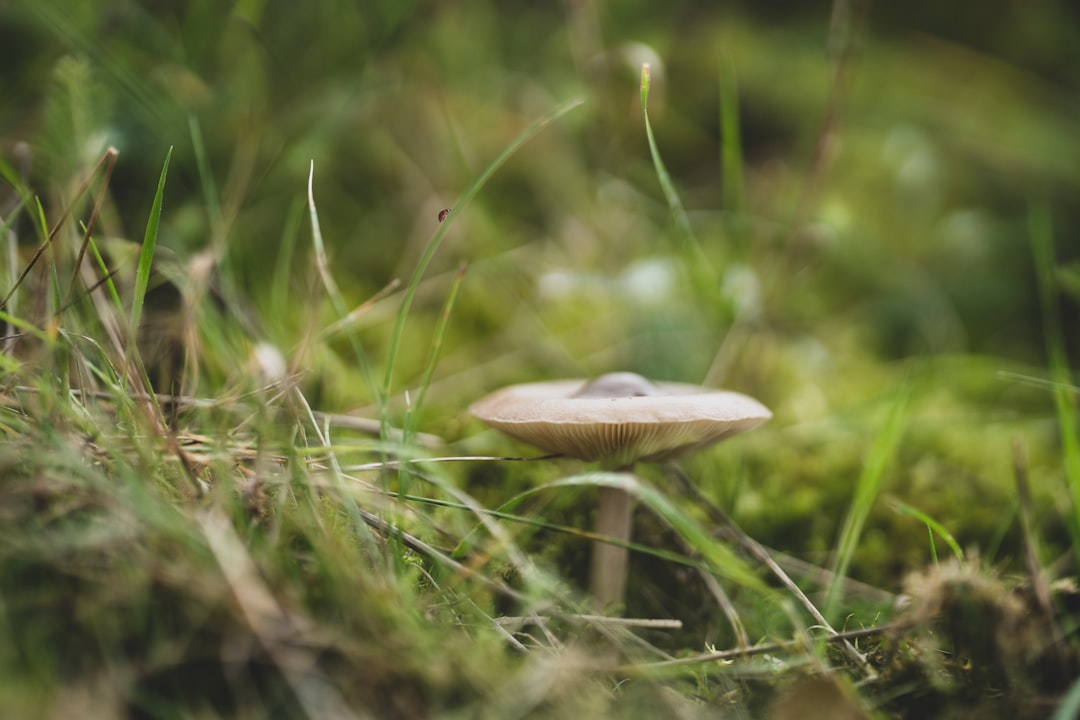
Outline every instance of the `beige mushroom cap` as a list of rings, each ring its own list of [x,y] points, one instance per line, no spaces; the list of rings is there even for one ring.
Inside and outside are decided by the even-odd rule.
[[[666,460],[704,448],[762,423],[771,417],[771,412],[757,400],[739,393],[712,389],[684,383],[652,382],[632,373],[614,373],[589,381],[579,379],[514,385],[492,393],[469,408],[474,416],[506,434],[546,451],[590,461],[600,460],[622,467],[641,461]]]

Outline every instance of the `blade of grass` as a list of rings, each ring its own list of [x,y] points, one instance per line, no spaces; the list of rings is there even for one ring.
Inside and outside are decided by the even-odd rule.
[[[392,391],[393,375],[405,322],[421,280],[450,226],[498,169],[524,145],[548,126],[582,104],[584,99],[573,99],[561,104],[532,123],[513,140],[503,150],[472,183],[452,206],[455,210],[439,225],[424,251],[403,293],[402,302],[392,332],[388,348],[382,390],[383,397],[389,397]],[[389,419],[384,411],[382,419],[384,426],[388,427]]]
[[[112,279],[116,271],[110,271],[96,244],[91,236],[88,247],[94,258],[105,279],[109,294],[117,311],[122,313],[123,305],[118,291]]]
[[[741,546],[753,558],[764,565],[796,599],[819,625],[832,635],[838,634],[827,619],[780,565],[772,552],[759,543],[734,522],[731,518],[712,502],[678,466],[673,463],[669,465],[669,474],[676,479],[686,497],[691,498],[695,505],[705,510],[706,514],[718,526],[713,535],[725,538]],[[844,642],[844,650],[849,656],[864,668],[869,678],[874,674],[865,656],[849,643]]]
[[[427,365],[423,374],[420,387],[415,402],[410,404],[406,411],[402,424],[403,442],[406,446],[412,446],[415,434],[416,417],[423,405],[438,359],[442,344],[459,290],[465,275],[466,265],[462,264],[455,276],[435,329]],[[399,489],[403,494],[408,494],[414,473],[412,465],[408,463],[399,464],[397,476]]]
[[[958,561],[963,561],[963,551],[955,539],[943,525],[925,513],[903,502],[895,501],[893,505],[894,511],[917,520],[926,526],[930,535],[931,550],[934,564],[938,563],[936,549],[934,545],[934,533],[941,537],[949,547]]]
[[[1013,448],[1013,460],[1014,474],[1020,508],[1020,525],[1029,585],[1048,628],[1061,677],[1068,677],[1072,663],[1071,659],[1072,655],[1055,606],[1048,572],[1044,570],[1039,558],[1038,540],[1033,519],[1033,515],[1026,447],[1020,439],[1014,439]]]
[[[551,593],[556,591],[556,585],[553,579],[549,578],[543,570],[530,561],[526,553],[518,546],[513,537],[486,512],[484,507],[474,498],[437,473],[432,473],[423,477],[428,483],[437,488],[455,501],[467,507],[478,521],[496,541],[508,560],[532,592]]]
[[[86,192],[93,178],[104,164],[114,157],[115,149],[109,148],[96,165],[82,182],[73,199],[60,214],[59,218],[50,231],[40,198],[35,198],[37,214],[30,217],[37,220],[35,228],[40,232],[41,243],[18,277],[0,302],[0,309],[6,308],[13,295],[39,259],[50,247],[57,233],[72,211],[79,198]],[[55,263],[52,270],[55,277]]]
[[[22,330],[30,334],[44,342],[51,342],[51,338],[47,332],[40,329],[26,321],[0,310],[0,321],[1,321],[11,326]]]
[[[62,305],[62,291],[59,273],[59,264],[56,258],[56,252],[54,243],[50,242],[46,247],[47,259],[46,268],[48,272],[49,288],[47,311],[51,314]],[[42,216],[42,221],[44,224],[45,212],[39,200],[39,211]],[[57,225],[53,230],[58,229],[61,225]],[[55,239],[55,231],[51,237]]]
[[[335,336],[354,323],[378,303],[397,292],[401,285],[401,281],[397,278],[393,278],[388,284],[348,313],[345,317],[326,327],[321,331],[320,336],[324,340]]]
[[[722,197],[724,206],[728,209],[740,213],[743,207],[743,162],[741,148],[741,131],[739,119],[738,84],[734,64],[729,58],[721,64],[719,76],[719,92],[720,96],[719,119],[721,134],[721,145]]]
[[[278,244],[278,254],[275,265],[271,287],[270,305],[274,310],[274,317],[279,318],[288,317],[288,308],[295,300],[289,291],[291,278],[294,272],[293,261],[299,237],[304,207],[302,202],[294,202],[290,208],[282,227],[281,239]]]
[[[188,118],[189,132],[192,142],[198,172],[207,212],[214,237],[220,239],[221,227],[223,223],[217,189],[210,167],[210,163],[201,131],[201,126],[194,114],[189,114]]]
[[[643,505],[667,522],[695,551],[700,553],[714,571],[739,585],[753,589],[776,601],[778,596],[728,546],[719,542],[695,521],[684,513],[661,493],[626,473],[594,472],[565,478],[530,489],[514,498],[511,503],[541,491],[565,487],[607,487],[619,489],[631,494]]]
[[[624,665],[617,670],[620,674],[631,677],[639,677],[647,673],[656,678],[656,672],[688,666],[698,665],[711,666],[713,671],[722,671],[734,660],[760,654],[804,650],[806,645],[801,638],[793,641],[781,641],[765,643],[749,647],[720,651],[713,651],[675,659],[650,663]],[[893,629],[889,624],[880,626],[850,630],[820,639],[825,642],[844,642],[886,633]]]
[[[310,166],[307,191],[309,214],[312,230],[312,238],[316,267],[324,288],[339,321],[347,317],[348,313],[345,301],[334,280],[331,272],[319,221],[313,190],[314,170],[314,160]],[[353,328],[345,326],[346,336],[352,348],[358,364],[380,415],[385,415],[386,396],[380,389],[375,379],[373,370],[365,350]]]
[[[683,250],[696,287],[703,297],[709,298],[716,293],[715,273],[710,261],[704,253],[693,231],[687,214],[682,204],[672,180],[661,157],[648,114],[648,98],[651,82],[651,73],[649,64],[642,64],[640,87],[642,114],[648,143],[656,175],[670,210],[678,234],[683,244]]]
[[[1023,384],[1050,390],[1056,392],[1059,388],[1074,395],[1080,394],[1080,387],[1074,384],[1057,382],[1043,378],[1007,371],[999,371],[997,374],[999,378],[1006,380],[1011,380]]]
[[[138,265],[136,271],[136,275],[132,301],[130,329],[133,338],[136,334],[141,318],[157,240],[167,174],[173,148],[170,146],[163,165],[146,228]]]
[[[570,526],[550,522],[519,514],[490,509],[472,504],[434,498],[390,492],[388,496],[412,503],[476,513],[508,522],[568,535],[590,541],[600,540],[619,545],[635,552],[694,568],[707,569],[707,564],[703,562],[674,551],[651,547],[631,541],[627,542]],[[461,558],[465,553],[467,533],[448,555],[454,558]]]
[[[90,236],[105,200],[112,174],[116,164],[119,153],[115,147],[109,147],[105,152],[95,171],[99,168],[103,168],[101,182],[88,220],[83,225],[83,236],[73,269],[66,301],[70,303],[74,296],[79,270],[82,264],[90,240]]]
[[[1064,470],[1073,505],[1068,525],[1072,533],[1074,550],[1080,551],[1080,439],[1078,435],[1076,397],[1069,389],[1073,384],[1070,376],[1058,301],[1058,290],[1055,277],[1053,229],[1049,210],[1044,207],[1032,207],[1029,212],[1029,225],[1049,366],[1053,388],[1053,394],[1064,458]]]
[[[422,377],[421,384],[415,401],[407,413],[403,426],[405,434],[405,444],[410,444],[414,433],[413,422],[424,402],[430,385],[457,297],[465,276],[467,266],[463,263],[456,273],[438,321],[432,341],[428,362]]]
[[[881,486],[885,473],[899,443],[905,424],[910,388],[906,382],[898,391],[889,414],[874,443],[857,483],[854,496],[837,543],[836,558],[833,569],[834,575],[826,596],[825,617],[836,617],[845,578],[864,526]]]

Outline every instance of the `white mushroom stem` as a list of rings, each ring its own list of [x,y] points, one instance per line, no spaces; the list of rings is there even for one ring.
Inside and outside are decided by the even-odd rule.
[[[603,541],[595,541],[593,545],[590,584],[590,594],[600,609],[623,604],[628,572],[628,548]],[[634,504],[634,497],[623,489],[605,486],[599,488],[598,506],[595,530],[597,534],[625,542],[631,540],[631,523]]]

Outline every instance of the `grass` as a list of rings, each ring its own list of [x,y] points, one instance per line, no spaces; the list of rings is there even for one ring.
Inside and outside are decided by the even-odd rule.
[[[116,10],[107,24],[90,6],[63,12],[53,3],[17,3],[0,11],[0,57],[11,69],[0,114],[0,239],[4,241],[0,433],[0,715],[14,717],[793,717],[792,707],[854,717],[1069,717],[1077,705],[1077,479],[1072,278],[1075,168],[1067,90],[1020,39],[977,52],[949,36],[907,32],[873,14],[775,21],[679,5],[647,19],[614,7],[602,18],[474,4],[440,8],[424,23],[379,4],[285,16],[275,7]],[[706,378],[761,398],[775,413],[770,424],[673,467],[644,467],[633,478],[535,454],[468,419],[468,403],[508,381],[588,375],[619,368],[682,381]],[[638,500],[627,600],[620,616],[597,616],[586,597],[592,499],[603,486],[631,491]],[[626,38],[651,43],[649,73]]]

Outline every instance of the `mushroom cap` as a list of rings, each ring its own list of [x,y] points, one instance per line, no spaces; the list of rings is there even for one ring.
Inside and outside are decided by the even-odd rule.
[[[506,434],[546,451],[590,461],[601,460],[622,467],[641,461],[667,460],[707,447],[737,433],[753,428],[771,417],[771,412],[757,400],[736,392],[710,389],[686,383],[652,382],[632,373],[612,373],[589,382],[583,379],[528,383],[506,387],[487,396],[471,406],[470,411],[474,416]]]

